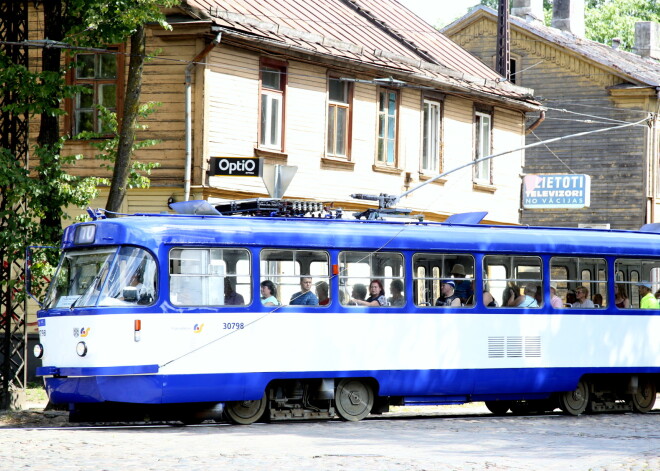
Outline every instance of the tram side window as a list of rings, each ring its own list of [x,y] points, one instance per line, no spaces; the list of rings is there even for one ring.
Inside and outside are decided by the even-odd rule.
[[[617,259],[615,263],[616,283],[615,289],[616,299],[613,301],[618,308],[654,308],[654,303],[648,300],[642,301],[645,296],[648,296],[648,289],[653,296],[660,288],[660,260],[646,259]]]
[[[608,306],[607,273],[607,261],[601,258],[577,257],[551,257],[551,286],[555,286],[557,295],[561,300],[561,308],[602,308]]]
[[[458,298],[461,306],[474,305],[474,259],[471,255],[427,253],[418,253],[413,256],[414,289],[415,305],[424,307],[439,306],[448,307],[457,303],[453,300]],[[449,286],[443,288],[443,281],[450,281]]]
[[[265,249],[261,251],[260,260],[261,282],[271,281],[273,289],[268,298],[262,298],[262,303],[269,306],[276,305],[291,305],[326,306],[330,303],[329,292],[329,255],[326,251],[310,250],[297,250]],[[277,301],[266,301],[270,296],[274,297]]]
[[[373,302],[375,307],[399,307],[405,305],[406,299],[404,273],[404,259],[402,253],[382,252],[341,252],[339,256],[340,271],[339,280],[341,304],[352,306],[366,306]]]
[[[251,287],[250,254],[246,249],[224,248],[175,248],[170,251],[169,261],[170,273],[170,291],[171,301],[174,305],[191,306],[208,306],[243,305],[250,304],[252,296]]]
[[[484,282],[484,290],[490,292],[498,307],[517,308],[536,308],[542,306],[542,289],[543,283],[542,272],[542,262],[539,257],[525,256],[495,255],[488,255],[483,258]]]

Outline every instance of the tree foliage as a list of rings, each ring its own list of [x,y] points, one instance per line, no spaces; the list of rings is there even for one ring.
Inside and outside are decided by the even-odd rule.
[[[621,48],[632,52],[634,44],[635,23],[639,21],[660,21],[660,3],[656,0],[589,0],[586,7],[585,16],[586,33],[588,38],[608,45],[614,37],[621,39]]]
[[[587,38],[604,44],[610,44],[613,38],[621,38],[621,49],[632,51],[634,47],[634,39],[635,23],[639,21],[653,21],[660,22],[660,0],[585,0],[585,25]],[[544,0],[545,24],[550,26],[552,17],[552,0]],[[498,10],[499,0],[481,0],[481,4]]]
[[[71,38],[79,44],[98,47],[105,44],[123,42],[130,38],[130,58],[127,82],[124,97],[124,107],[118,127],[118,137],[114,159],[113,174],[106,209],[112,212],[118,211],[125,196],[130,175],[135,169],[131,162],[140,108],[140,100],[142,81],[142,73],[147,57],[145,46],[146,42],[145,24],[155,22],[165,28],[169,27],[160,8],[177,5],[179,0],[71,0],[73,15],[79,15],[82,21],[71,29]]]

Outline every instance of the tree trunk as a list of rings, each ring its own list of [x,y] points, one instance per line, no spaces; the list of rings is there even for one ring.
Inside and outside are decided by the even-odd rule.
[[[107,211],[118,212],[120,208],[126,193],[126,186],[131,166],[131,157],[135,136],[135,125],[139,108],[143,71],[145,59],[145,51],[146,35],[144,26],[140,25],[131,36],[130,62],[125,97],[123,114],[120,126],[118,148],[109,195],[106,205]],[[109,218],[114,215],[108,214]]]

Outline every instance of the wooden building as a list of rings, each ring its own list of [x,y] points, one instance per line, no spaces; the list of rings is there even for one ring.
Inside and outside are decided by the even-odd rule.
[[[556,1],[552,27],[545,26],[538,18],[543,18],[542,0],[513,0],[510,23],[511,83],[534,89],[535,95],[547,108],[546,118],[526,139],[527,144],[580,132],[651,118],[643,125],[566,140],[526,150],[524,174],[587,174],[591,176],[591,206],[583,209],[523,209],[521,219],[522,224],[554,226],[598,225],[618,229],[636,229],[646,223],[660,221],[658,205],[658,113],[660,84],[660,51],[657,43],[659,25],[652,23],[638,23],[636,29],[636,54],[620,50],[615,40],[611,46],[584,39],[584,5],[581,0]],[[481,5],[442,30],[445,34],[477,57],[486,65],[494,68],[497,36],[497,12]]]
[[[165,211],[172,200],[205,199],[212,202],[268,196],[263,182],[257,178],[208,176],[210,157],[263,157],[266,164],[297,166],[297,172],[285,195],[289,198],[334,201],[338,207],[362,209],[372,204],[351,199],[350,193],[399,194],[442,172],[465,164],[490,153],[519,148],[523,144],[527,112],[538,118],[541,109],[531,90],[506,83],[488,67],[394,0],[184,0],[179,7],[165,11],[172,30],[149,27],[147,50],[161,52],[145,66],[142,100],[162,103],[146,123],[150,127],[138,137],[161,140],[158,145],[138,151],[136,160],[161,164],[152,174],[150,190],[130,191],[123,208],[125,212]],[[402,201],[402,206],[426,212],[427,218],[441,220],[456,212],[489,210],[489,222],[519,223],[519,177],[525,153],[518,151],[458,172],[416,191]],[[127,64],[128,45],[116,45],[104,53],[80,52],[76,57],[85,67],[74,70],[69,78],[72,83],[85,84],[94,90],[94,96],[80,96],[68,103],[62,133],[75,135],[78,131],[100,128],[94,104],[120,108]],[[88,141],[74,140],[67,145],[67,151],[86,155],[72,171],[80,175],[99,175],[99,164]],[[39,4],[31,14],[31,38],[43,39]],[[95,205],[104,206],[105,190]]]

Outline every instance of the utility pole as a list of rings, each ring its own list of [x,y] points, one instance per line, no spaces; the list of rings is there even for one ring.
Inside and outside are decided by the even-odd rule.
[[[511,75],[510,68],[510,39],[509,16],[509,0],[499,0],[498,12],[497,39],[497,58],[496,71],[510,82]]]
[[[27,380],[26,358],[27,314],[27,302],[24,295],[15,292],[14,281],[24,280],[25,272],[23,262],[24,254],[14,252],[5,246],[0,248],[0,409],[10,409],[16,401],[15,389],[24,390]],[[28,48],[15,43],[28,40],[28,0],[0,0],[0,51],[14,64],[28,66]],[[28,163],[28,114],[16,113],[12,111],[0,111],[0,146],[9,151],[20,164],[27,169]],[[25,211],[24,203],[10,206],[6,196],[12,189],[3,184],[0,188],[0,211],[12,217]],[[7,89],[0,96],[0,107],[17,102],[16,91]],[[7,219],[0,218],[0,231],[6,230]]]

